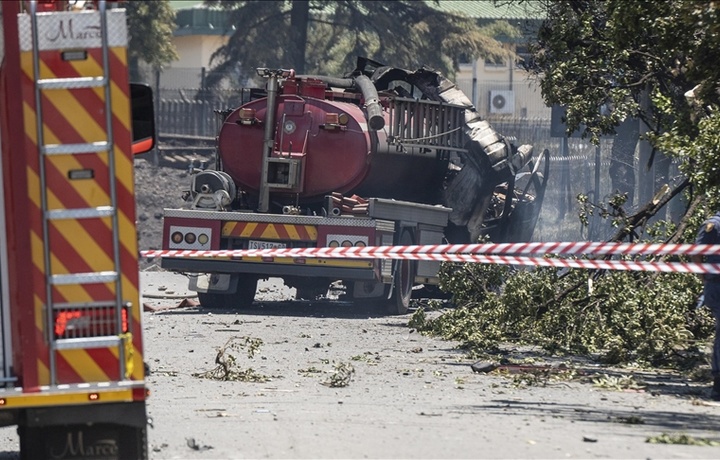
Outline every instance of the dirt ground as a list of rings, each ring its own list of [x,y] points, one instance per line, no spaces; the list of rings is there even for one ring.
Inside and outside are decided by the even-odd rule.
[[[679,458],[720,458],[720,406],[707,402],[708,388],[673,373],[603,368],[580,358],[551,358],[536,350],[507,345],[507,356],[520,365],[504,365],[488,373],[472,371],[473,362],[452,343],[421,335],[407,326],[411,315],[389,316],[373,310],[358,310],[348,303],[328,300],[292,301],[293,292],[276,279],[261,281],[254,303],[235,310],[208,310],[197,304],[184,276],[163,272],[153,262],[143,261],[141,276],[144,325],[145,359],[151,370],[146,381],[152,393],[148,401],[150,457],[156,459],[333,458]],[[154,166],[149,160],[136,161],[139,242],[141,250],[159,247],[162,207],[181,205],[180,190],[190,183],[183,169]],[[16,459],[18,446],[14,427],[0,429],[0,459]],[[226,380],[217,379],[217,359],[227,365]]]
[[[162,225],[163,207],[180,207],[185,203],[182,199],[182,191],[190,188],[189,162],[182,162],[175,167],[156,165],[151,153],[135,159],[135,184],[138,239],[139,250],[160,249],[162,241]],[[145,261],[141,261],[141,267],[146,268],[149,264]]]

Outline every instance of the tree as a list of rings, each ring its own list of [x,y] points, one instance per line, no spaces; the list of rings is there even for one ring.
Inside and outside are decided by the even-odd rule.
[[[644,239],[674,243],[692,242],[703,217],[720,206],[720,91],[720,19],[717,3],[698,0],[635,1],[619,0],[541,0],[548,15],[539,32],[528,69],[538,78],[547,104],[566,106],[568,133],[581,128],[596,142],[601,134],[614,134],[626,120],[637,118],[650,129],[644,136],[654,149],[675,158],[686,177],[677,187],[658,194],[633,215],[624,214],[622,199],[613,196],[607,208],[619,227],[611,241],[621,241],[636,234],[636,229],[645,228]],[[703,353],[695,342],[713,335],[714,321],[707,310],[695,308],[702,285],[695,274],[571,269],[563,271],[538,267],[532,270],[516,270],[504,265],[444,264],[440,274],[441,288],[452,293],[458,308],[428,322],[420,308],[413,319],[413,327],[455,340],[480,353],[509,341],[539,345],[551,351],[598,353],[604,360],[614,363],[626,362],[684,366],[691,362],[694,369]],[[661,221],[649,226],[647,221],[682,190],[688,191],[689,207],[680,222]],[[656,261],[676,260],[679,256],[658,255],[645,258]],[[623,255],[622,260],[642,257]]]
[[[155,68],[160,68],[164,65],[179,58],[171,39],[175,26],[175,13],[167,0],[158,1],[134,1],[125,3],[130,40],[128,47],[130,75],[132,80],[140,80],[139,61],[143,61]]]
[[[417,68],[425,64],[452,78],[460,57],[508,56],[508,50],[492,37],[502,33],[511,37],[518,37],[518,31],[503,21],[481,28],[474,19],[445,13],[433,8],[428,2],[405,0],[383,1],[343,0],[331,2],[317,0],[235,1],[206,0],[205,4],[210,7],[225,8],[228,12],[228,27],[234,26],[235,30],[226,46],[219,49],[213,57],[214,68],[208,78],[208,85],[214,85],[226,75],[235,72],[244,80],[253,76],[255,67],[294,68],[297,74],[313,74],[336,75],[354,68],[356,56],[363,56],[398,67]]]
[[[613,134],[623,121],[637,117],[650,129],[646,137],[654,148],[678,160],[682,171],[688,176],[696,194],[704,194],[708,206],[716,206],[718,202],[720,144],[717,140],[720,69],[716,64],[720,58],[720,19],[717,3],[700,0],[645,2],[630,2],[623,0],[542,0],[548,18],[541,27],[537,42],[532,48],[534,58],[527,69],[539,77],[543,95],[547,103],[567,106],[567,129],[572,132],[582,125],[587,126],[585,133],[595,139],[602,134]],[[694,106],[688,103],[687,92],[694,89],[696,101],[703,102]]]

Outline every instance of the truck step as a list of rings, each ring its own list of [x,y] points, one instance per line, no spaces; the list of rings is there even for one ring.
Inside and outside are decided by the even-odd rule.
[[[121,343],[121,339],[117,336],[108,336],[106,337],[76,338],[70,339],[62,339],[56,340],[54,348],[58,350],[79,349],[95,348],[116,347]]]
[[[99,272],[79,273],[71,274],[53,275],[49,277],[50,284],[55,285],[87,284],[108,283],[119,281],[118,273],[114,271],[107,271],[103,272]]]
[[[59,209],[54,210],[50,210],[45,213],[46,218],[49,220],[74,219],[97,218],[113,216],[115,212],[115,208],[111,206],[101,206],[94,208]]]
[[[73,144],[48,144],[42,146],[42,153],[46,155],[65,154],[103,153],[109,151],[109,143],[106,141],[99,141],[101,142]]]
[[[55,89],[80,89],[101,87],[107,84],[107,79],[104,77],[76,77],[74,78],[65,78],[43,79],[38,80],[37,82],[38,88],[42,90]]]

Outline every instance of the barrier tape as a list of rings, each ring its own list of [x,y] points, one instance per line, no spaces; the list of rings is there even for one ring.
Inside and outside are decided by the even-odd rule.
[[[619,255],[653,255],[657,256],[678,255],[720,255],[720,245],[617,243],[587,242],[532,242],[526,243],[439,245],[382,246],[330,248],[296,248],[252,250],[158,250],[141,251],[141,256],[148,258],[164,257],[183,258],[204,258],[227,259],[274,257],[299,258],[308,257],[321,258],[386,259],[488,263],[499,264],[577,268],[715,274],[720,273],[720,264],[706,263],[581,259],[552,258],[545,255],[585,255],[596,256]],[[543,257],[528,257],[521,254],[543,254]]]

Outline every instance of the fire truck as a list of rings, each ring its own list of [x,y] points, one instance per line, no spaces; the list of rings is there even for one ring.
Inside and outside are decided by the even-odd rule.
[[[151,91],[146,86],[129,84],[125,10],[116,2],[6,1],[0,2],[0,138],[2,158],[0,172],[0,426],[18,426],[21,459],[132,459],[147,458],[146,389],[142,337],[133,171],[133,155],[152,148],[154,141]]]

